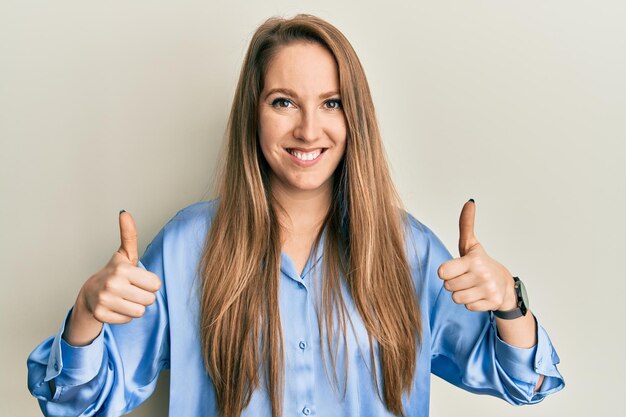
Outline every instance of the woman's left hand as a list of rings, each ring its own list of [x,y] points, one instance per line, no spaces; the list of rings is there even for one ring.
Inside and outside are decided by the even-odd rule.
[[[460,236],[459,241],[459,249],[460,257],[442,263],[438,269],[438,276],[444,280],[444,287],[451,292],[453,301],[459,304],[465,304],[466,308],[472,311],[511,310],[517,306],[514,285],[514,279],[508,269],[487,254],[474,235],[475,204],[472,200],[468,200],[462,209],[459,221]]]

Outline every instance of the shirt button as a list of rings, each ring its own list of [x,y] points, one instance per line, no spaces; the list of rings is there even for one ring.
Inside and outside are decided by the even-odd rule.
[[[58,363],[55,362],[53,366],[55,371],[58,371],[59,370],[59,366]]]
[[[302,411],[302,412],[304,415],[308,415],[312,412],[311,411],[308,407],[304,407]]]
[[[306,342],[302,341],[299,342],[299,346],[303,351],[306,347]]]

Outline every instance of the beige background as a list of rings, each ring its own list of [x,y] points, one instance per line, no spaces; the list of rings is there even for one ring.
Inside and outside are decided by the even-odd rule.
[[[309,12],[330,20],[348,36],[360,57],[368,75],[394,176],[408,209],[437,233],[453,254],[457,255],[458,217],[463,203],[472,196],[477,202],[476,234],[490,254],[527,282],[533,310],[550,335],[562,360],[560,367],[568,387],[538,405],[517,408],[490,397],[472,395],[433,377],[432,416],[626,416],[623,393],[626,372],[622,299],[626,293],[623,260],[625,228],[624,162],[626,131],[626,8],[623,1],[412,1],[402,2],[324,1],[57,1],[1,0],[0,7],[0,173],[1,279],[0,416],[38,416],[39,408],[26,389],[26,357],[37,344],[57,330],[83,281],[107,261],[118,244],[117,212],[124,207],[135,216],[140,234],[140,253],[175,211],[199,199],[206,199],[242,57],[254,28],[270,15]],[[167,416],[167,375],[163,375],[156,393],[133,416]]]

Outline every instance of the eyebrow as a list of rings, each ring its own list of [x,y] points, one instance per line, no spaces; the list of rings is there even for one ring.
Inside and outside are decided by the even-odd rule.
[[[276,93],[280,93],[288,95],[295,98],[299,98],[296,92],[290,89],[286,88],[274,88],[270,90],[269,90],[265,96],[265,98],[269,97],[272,94]],[[334,95],[339,95],[339,92],[335,91],[328,91],[330,92],[323,93],[319,95],[319,98],[322,99],[330,97]]]

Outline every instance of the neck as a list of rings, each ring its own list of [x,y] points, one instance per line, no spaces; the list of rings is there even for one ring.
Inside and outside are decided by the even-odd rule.
[[[311,233],[316,234],[321,226],[329,210],[331,201],[332,183],[328,182],[322,187],[315,190],[308,191],[302,190],[291,190],[287,189],[277,181],[271,181],[272,194],[277,205],[276,210],[282,228],[285,233],[289,235],[298,235]]]

